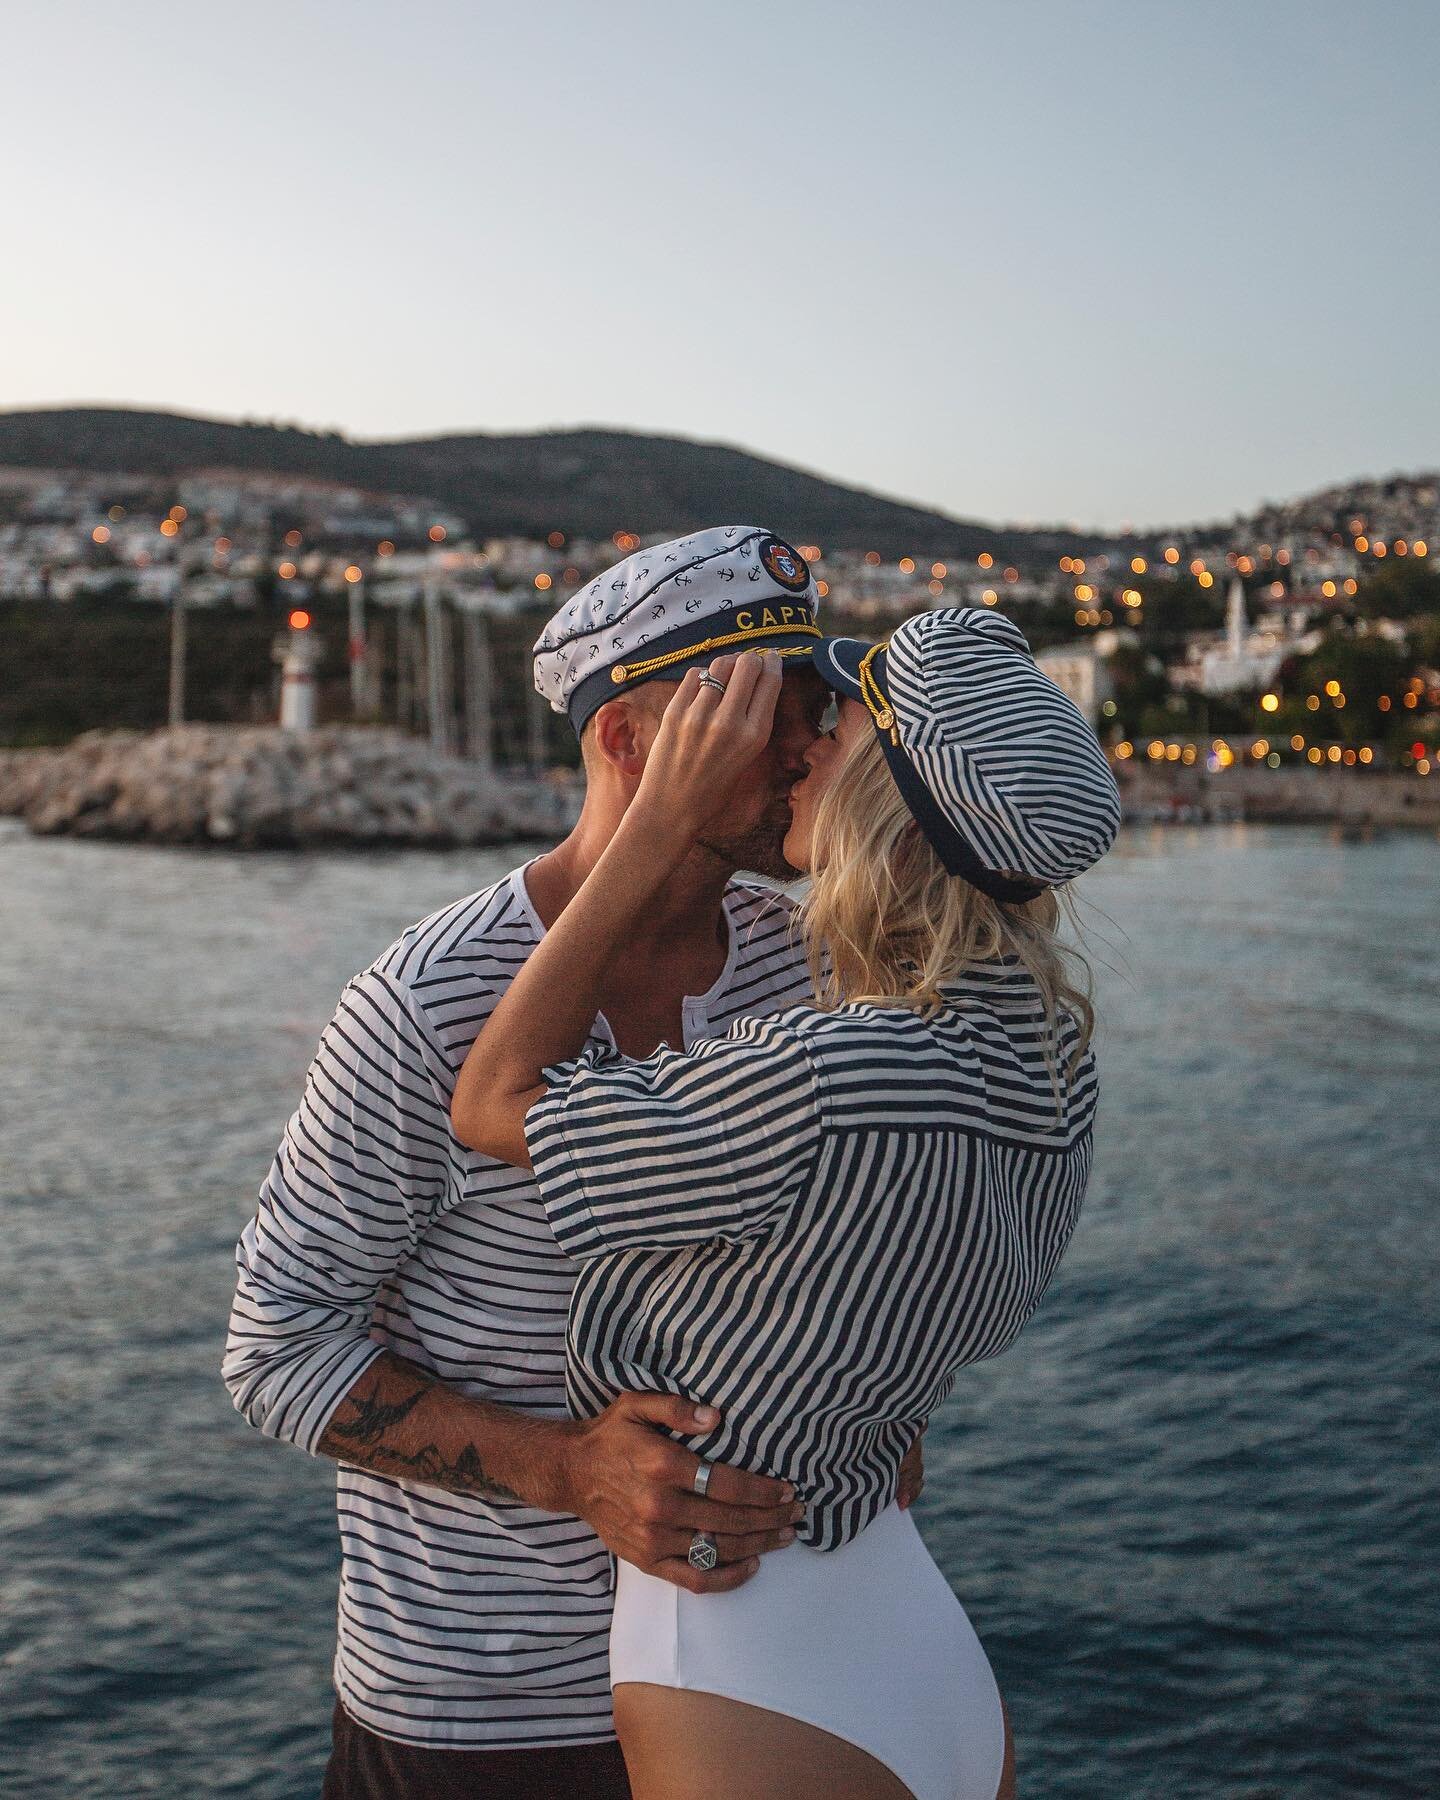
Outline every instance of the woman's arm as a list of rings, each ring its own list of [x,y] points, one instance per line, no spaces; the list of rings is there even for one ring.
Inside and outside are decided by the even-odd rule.
[[[451,1124],[462,1143],[520,1168],[531,1166],[524,1131],[525,1114],[545,1089],[543,1069],[580,1053],[596,1016],[609,966],[630,940],[633,922],[678,869],[707,823],[727,801],[739,776],[768,741],[781,682],[781,659],[773,653],[748,652],[715,660],[710,671],[727,685],[723,694],[700,684],[698,670],[688,671],[666,709],[634,799],[614,835],[581,887],[509,985],[473,1045],[457,1080],[451,1104]]]

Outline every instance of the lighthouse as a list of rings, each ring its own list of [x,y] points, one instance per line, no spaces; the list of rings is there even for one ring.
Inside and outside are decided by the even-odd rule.
[[[275,657],[281,664],[281,690],[280,725],[282,729],[306,733],[314,729],[316,718],[315,669],[320,657],[321,645],[311,628],[311,614],[301,607],[290,612],[288,635],[276,646]]]

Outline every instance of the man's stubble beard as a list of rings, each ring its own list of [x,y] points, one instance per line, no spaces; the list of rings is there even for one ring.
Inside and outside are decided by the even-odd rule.
[[[727,863],[732,869],[749,871],[782,882],[793,882],[801,873],[784,856],[783,845],[790,828],[788,807],[783,823],[771,824],[763,821],[743,832],[723,837],[711,837],[698,840],[702,846]]]

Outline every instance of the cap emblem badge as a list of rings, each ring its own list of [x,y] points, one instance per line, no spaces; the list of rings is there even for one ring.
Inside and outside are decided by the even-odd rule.
[[[765,570],[777,584],[788,591],[797,592],[807,587],[810,577],[808,565],[803,557],[789,545],[776,538],[767,538],[759,548],[759,559]]]

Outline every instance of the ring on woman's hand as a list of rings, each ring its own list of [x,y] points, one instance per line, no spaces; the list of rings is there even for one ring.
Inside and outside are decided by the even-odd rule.
[[[726,684],[706,671],[700,675],[699,680],[700,685],[708,685],[723,694],[726,690]]]
[[[703,1498],[707,1494],[712,1472],[712,1464],[702,1459],[695,1470],[692,1482],[694,1492]]]
[[[690,1565],[704,1573],[715,1569],[718,1559],[718,1551],[714,1539],[704,1532],[696,1532],[692,1538],[687,1559]]]

